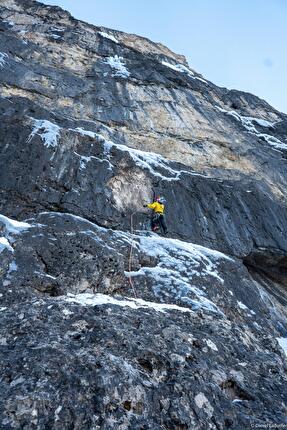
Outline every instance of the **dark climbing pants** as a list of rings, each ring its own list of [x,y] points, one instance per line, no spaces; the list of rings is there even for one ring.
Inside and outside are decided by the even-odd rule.
[[[152,231],[156,231],[159,227],[161,229],[162,233],[166,234],[167,232],[167,228],[164,215],[160,214],[153,214],[151,222]]]

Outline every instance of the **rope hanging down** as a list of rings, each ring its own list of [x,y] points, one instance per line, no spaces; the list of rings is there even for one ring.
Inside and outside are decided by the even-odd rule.
[[[138,212],[136,211],[132,213],[130,217],[130,230],[132,237],[131,245],[130,249],[129,258],[129,264],[128,268],[129,272],[129,282],[133,290],[134,296],[136,299],[137,297],[137,296],[135,288],[133,283],[131,274],[130,274],[132,270],[132,260],[133,254],[134,240],[133,236],[134,232],[133,227],[133,216]]]

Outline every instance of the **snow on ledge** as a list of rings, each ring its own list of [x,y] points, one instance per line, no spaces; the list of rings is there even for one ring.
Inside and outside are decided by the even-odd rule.
[[[181,64],[176,64],[176,65],[169,63],[165,61],[162,61],[162,63],[163,65],[172,69],[175,71],[179,72],[186,73],[193,76],[195,74],[192,71],[185,66]]]
[[[97,137],[97,133],[87,130],[82,129],[84,128],[78,127],[74,129],[71,129],[70,127],[69,131],[76,132],[83,136],[87,136],[92,138],[96,138]]]
[[[14,250],[7,239],[4,237],[0,237],[0,255],[1,253],[4,249],[8,249],[10,252],[14,252]]]
[[[232,111],[234,110],[229,111],[220,107],[221,106],[216,106],[217,109],[223,113],[232,117],[242,124],[243,127],[251,134],[253,134],[260,138],[262,138],[269,144],[278,150],[282,149],[287,150],[287,143],[282,142],[277,138],[271,135],[264,133],[260,133],[257,129],[254,124],[255,123],[262,127],[269,128],[274,128],[274,123],[270,122],[266,120],[254,117],[244,116],[240,115],[238,112]]]
[[[33,126],[33,129],[28,139],[29,143],[33,138],[36,135],[40,136],[43,142],[46,147],[56,147],[58,143],[58,138],[60,135],[60,127],[57,125],[47,120],[39,120],[31,117],[32,122]]]
[[[108,39],[116,43],[120,43],[119,42],[114,36],[109,34],[105,32],[100,31],[100,32],[97,33],[104,38]]]
[[[172,168],[168,165],[171,161],[156,153],[139,150],[128,146],[123,144],[118,144],[110,140],[107,140],[103,135],[85,129],[78,127],[74,129],[69,128],[69,132],[70,131],[78,133],[82,136],[87,136],[99,140],[99,142],[103,144],[104,148],[104,153],[107,157],[108,162],[110,158],[110,153],[113,147],[120,151],[128,153],[135,163],[135,164],[143,169],[149,170],[152,175],[159,177],[163,180],[170,181],[179,180],[182,173],[185,173],[194,176],[206,177],[207,176],[198,173],[181,170],[176,170]],[[161,174],[158,169],[162,169],[166,174]],[[109,162],[111,168],[112,166],[110,162]]]
[[[5,226],[6,232],[15,234],[20,233],[20,232],[29,228],[31,228],[31,225],[25,222],[19,222],[15,220],[9,218],[3,215],[0,215],[0,222],[2,222]]]
[[[165,66],[168,67],[177,72],[183,73],[187,74],[190,78],[202,81],[202,82],[207,83],[207,81],[202,78],[195,76],[194,75],[193,71],[192,71],[187,67],[181,64],[176,64],[176,65],[169,63],[165,61],[160,62]]]
[[[190,313],[194,312],[190,309],[185,307],[181,307],[173,304],[159,303],[145,301],[141,299],[137,299],[125,298],[121,299],[113,297],[108,295],[102,294],[81,293],[76,295],[69,294],[65,299],[65,301],[79,304],[83,306],[114,305],[124,307],[129,307],[133,309],[145,308],[146,309],[152,309],[156,311],[165,313],[167,311],[176,310],[181,312]]]
[[[123,57],[118,57],[120,56],[116,55],[113,57],[108,57],[104,63],[110,65],[110,67],[114,69],[116,71],[115,72],[112,76],[116,77],[120,77],[127,78],[130,76],[130,73],[123,62]]]

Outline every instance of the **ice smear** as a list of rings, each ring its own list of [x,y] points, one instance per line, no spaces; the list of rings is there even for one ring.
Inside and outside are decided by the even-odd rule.
[[[124,249],[133,241],[135,249],[135,253],[146,255],[153,258],[153,262],[154,266],[142,267],[140,270],[123,273],[128,277],[139,278],[137,283],[141,284],[141,277],[148,281],[153,294],[160,302],[175,303],[180,306],[186,306],[193,310],[201,309],[215,313],[224,316],[220,309],[207,296],[208,290],[208,286],[217,282],[219,285],[224,283],[218,271],[218,266],[223,260],[228,261],[233,261],[231,258],[217,251],[200,246],[175,239],[165,238],[152,234],[148,236],[128,233],[121,231],[113,231],[109,230],[112,243],[116,244],[117,250],[124,242]],[[78,216],[70,214],[49,212],[44,212],[40,214],[47,214],[51,217],[68,216],[85,223],[81,230],[77,231],[77,234],[85,234],[104,244],[102,245],[108,248],[106,238],[107,229],[94,224],[87,220]],[[111,251],[115,252],[115,245],[112,245]]]
[[[116,55],[113,57],[108,57],[104,62],[105,64],[109,64],[111,68],[115,69],[115,73],[111,75],[115,77],[120,77],[127,78],[130,76],[130,72],[128,70],[125,66],[123,62],[123,57],[118,57],[120,56]]]
[[[7,63],[6,59],[8,58],[8,54],[0,52],[0,68],[4,68],[4,67]]]
[[[264,133],[259,132],[255,126],[254,122],[262,127],[270,128],[274,128],[274,123],[269,122],[269,121],[258,118],[246,116],[243,116],[234,111],[229,111],[222,108],[218,106],[215,107],[219,110],[227,115],[231,116],[241,123],[246,130],[250,133],[256,135],[257,137],[262,138],[269,144],[280,151],[282,149],[287,150],[287,143],[282,142],[277,138],[271,135]]]
[[[116,43],[119,43],[117,39],[114,36],[104,32],[101,31],[97,33],[99,34],[103,37],[108,39]]]
[[[287,338],[282,337],[278,337],[276,338],[279,344],[284,351],[287,357]]]
[[[47,120],[40,120],[32,118],[31,118],[33,126],[33,129],[28,139],[28,143],[32,140],[35,135],[39,135],[41,138],[43,142],[46,147],[56,147],[58,143],[58,138],[60,135],[60,127],[57,125]]]
[[[141,308],[152,309],[156,311],[165,313],[167,311],[176,310],[178,311],[192,313],[192,310],[188,308],[182,307],[172,304],[167,304],[151,302],[140,299],[131,299],[126,297],[122,299],[113,297],[108,295],[102,294],[80,293],[82,294],[73,295],[71,294],[64,299],[65,301],[70,302],[77,303],[84,306],[114,305],[125,307],[129,307],[133,309],[137,309]]]
[[[139,270],[135,272],[125,272],[126,276],[131,277],[143,276],[149,278],[153,286],[153,290],[155,295],[161,298],[165,297],[169,299],[177,300],[192,307],[193,310],[198,309],[202,309],[224,315],[213,302],[206,297],[206,293],[195,285],[198,280],[209,277],[213,278],[222,284],[224,282],[217,270],[217,266],[220,260],[232,260],[222,253],[189,243],[174,239],[167,239],[154,235],[150,237],[140,236],[138,245],[136,244],[138,251],[146,254],[157,259],[157,264],[153,267],[143,267]]]
[[[9,218],[3,215],[0,215],[0,222],[1,222],[5,225],[6,233],[10,234],[15,234],[20,233],[20,232],[29,228],[31,228],[31,225],[25,222],[20,222]]]
[[[162,64],[167,67],[168,67],[177,72],[183,73],[187,74],[190,78],[202,81],[202,82],[207,83],[207,81],[202,78],[195,76],[194,75],[193,71],[192,71],[187,67],[181,64],[176,64],[176,65],[169,63],[165,61],[162,61]]]

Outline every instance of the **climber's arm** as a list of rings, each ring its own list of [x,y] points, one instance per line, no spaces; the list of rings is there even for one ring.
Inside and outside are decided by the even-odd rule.
[[[156,202],[152,202],[154,203],[147,204],[146,206],[151,209],[155,209],[156,205]]]

